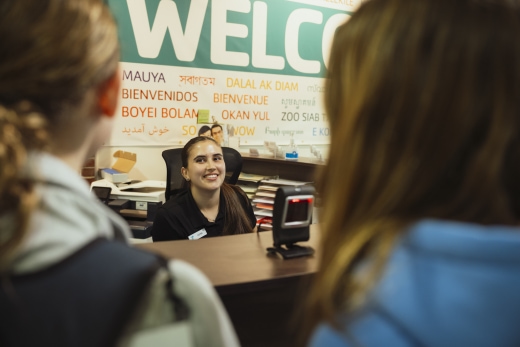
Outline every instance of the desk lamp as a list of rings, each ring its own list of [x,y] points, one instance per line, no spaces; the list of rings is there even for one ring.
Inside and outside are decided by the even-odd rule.
[[[312,255],[315,251],[310,247],[306,247],[295,244],[300,241],[308,241],[310,236],[309,231],[309,226],[311,222],[313,210],[315,189],[311,186],[303,185],[305,186],[285,186],[277,189],[274,203],[272,224],[273,230],[274,247],[267,248],[268,253],[278,253],[285,259]]]

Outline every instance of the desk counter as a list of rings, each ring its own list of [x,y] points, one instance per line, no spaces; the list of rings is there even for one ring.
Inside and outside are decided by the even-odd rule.
[[[268,255],[265,248],[273,246],[272,233],[268,231],[255,234],[236,235],[202,239],[194,241],[184,240],[142,244],[136,244],[137,247],[161,254],[168,258],[182,259],[199,268],[212,282],[220,296],[231,318],[243,347],[262,346],[293,346],[298,330],[295,321],[295,314],[300,306],[302,296],[312,275],[318,269],[319,239],[319,229],[317,224],[311,225],[310,240],[299,244],[313,247],[316,252],[314,256],[284,260],[277,255]]]
[[[267,254],[266,249],[274,244],[271,230],[258,233],[207,238],[193,241],[187,240],[137,244],[136,246],[161,254],[168,258],[175,258],[184,260],[192,264],[205,273],[217,290],[221,293],[237,291],[241,291],[246,287],[255,287],[262,288],[291,277],[299,277],[314,273],[318,267],[316,254],[310,257],[304,257],[286,260],[275,254]],[[297,243],[303,246],[311,246],[317,251],[319,240],[318,224],[311,225],[310,240],[306,242]]]

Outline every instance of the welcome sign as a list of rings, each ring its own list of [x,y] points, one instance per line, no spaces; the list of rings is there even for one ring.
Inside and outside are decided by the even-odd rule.
[[[108,0],[118,24],[121,44],[122,96],[110,145],[156,145],[183,144],[197,134],[201,125],[198,121],[199,109],[209,113],[209,123],[220,123],[223,127],[227,141],[238,137],[242,144],[258,145],[270,140],[284,145],[292,136],[297,144],[327,144],[330,133],[322,105],[323,84],[330,45],[335,29],[346,20],[358,4],[359,0],[304,0],[300,1],[274,0],[254,1],[243,0]]]

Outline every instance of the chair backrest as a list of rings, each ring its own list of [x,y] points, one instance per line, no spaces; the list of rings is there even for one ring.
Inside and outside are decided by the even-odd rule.
[[[166,182],[165,201],[169,200],[174,195],[186,188],[184,179],[181,173],[182,163],[181,156],[182,148],[166,149],[161,153],[166,165]],[[226,166],[226,176],[225,181],[230,184],[236,184],[242,169],[242,165],[243,161],[242,157],[238,151],[230,147],[222,147],[224,159]]]
[[[242,169],[243,161],[241,154],[233,148],[229,147],[222,147],[224,159],[226,166],[226,177],[225,181],[230,184],[236,184]]]
[[[166,182],[165,199],[167,202],[170,198],[172,196],[184,189],[185,182],[183,177],[181,173],[182,163],[181,156],[182,148],[174,148],[162,151],[162,156],[165,162],[166,166]]]

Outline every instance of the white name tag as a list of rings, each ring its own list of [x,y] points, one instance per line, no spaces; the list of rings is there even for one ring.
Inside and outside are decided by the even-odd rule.
[[[199,239],[208,234],[204,228],[188,236],[189,241],[190,240],[194,240]]]

